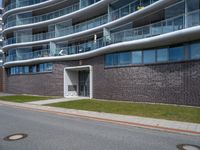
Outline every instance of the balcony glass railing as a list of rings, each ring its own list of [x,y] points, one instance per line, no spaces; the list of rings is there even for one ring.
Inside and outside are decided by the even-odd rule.
[[[32,35],[21,36],[17,38],[15,38],[15,37],[4,40],[4,45],[8,45],[18,43],[30,42],[44,40],[53,38],[60,37],[75,33],[83,31],[99,26],[107,23],[107,15],[104,15],[99,17],[83,23],[78,24],[74,26],[63,28],[65,29],[57,30],[57,32],[49,32],[43,33]]]
[[[111,44],[118,43],[126,41],[138,40],[139,39],[151,37],[159,35],[176,31],[183,29],[192,27],[200,25],[200,12],[199,10],[186,14],[185,16],[185,14],[168,19],[152,24],[137,28],[122,31],[114,33],[112,33],[110,37],[104,37],[94,42],[89,42],[82,44],[56,49],[54,53],[50,52],[50,50],[43,50],[29,53],[18,56],[14,55],[11,55],[6,58],[7,62],[11,61],[22,60],[44,57],[55,56],[59,56],[76,54],[94,50]],[[188,18],[187,22],[186,24],[185,18]]]
[[[198,10],[193,12],[192,12],[185,15],[185,14],[178,16],[152,24],[137,28],[130,29],[118,32],[111,34],[111,43],[117,43],[127,41],[129,41],[141,39],[155,36],[159,35],[176,31],[183,29],[200,25],[200,10]],[[188,19],[187,20],[187,21],[184,20]]]
[[[130,14],[141,9],[142,9],[147,6],[152,4],[157,1],[159,0],[135,0],[135,1],[128,4],[118,9],[111,12],[110,16],[110,20],[113,21],[120,18]]]
[[[62,9],[49,13],[37,16],[25,18],[23,18],[16,20],[8,21],[4,26],[4,28],[6,28],[15,26],[28,24],[35,23],[48,20],[62,16],[73,12],[79,10],[79,3],[76,3],[72,5]]]
[[[39,3],[46,1],[48,0],[21,0],[17,2],[12,2],[11,0],[11,3],[4,8],[4,11],[6,11],[16,8],[27,6]]]
[[[80,8],[80,4],[78,3],[77,3],[73,5],[63,9],[57,11],[42,15],[38,16],[31,17],[18,19],[18,20],[6,21],[8,22],[4,25],[4,29],[15,26],[29,24],[40,22],[48,20],[62,16],[78,10],[80,9],[83,8],[83,7]],[[127,5],[120,8],[111,12],[109,16],[111,16],[110,17],[109,21],[113,21],[120,18],[132,13],[141,9],[159,0],[145,0],[145,4],[144,1],[142,4],[141,0],[135,0],[134,2],[127,4]],[[83,6],[85,7],[88,6],[99,1],[100,0],[96,0],[92,3],[86,3],[88,4]]]
[[[7,62],[14,61],[24,60],[36,58],[47,57],[51,56],[50,54],[50,50],[48,49],[44,49],[46,50],[41,50],[33,52],[24,53],[20,55],[11,55],[7,57],[6,56],[6,60]]]

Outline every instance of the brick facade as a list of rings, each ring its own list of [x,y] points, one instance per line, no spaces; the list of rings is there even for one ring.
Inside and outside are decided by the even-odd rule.
[[[100,99],[121,100],[125,100],[141,102],[169,103],[178,104],[189,105],[193,105],[200,106],[200,61],[186,62],[179,63],[161,64],[141,66],[127,67],[104,69],[104,57],[100,56],[95,58],[87,59],[82,61],[82,65],[93,65],[94,89],[94,98]],[[68,66],[78,66],[80,61],[67,61],[65,62],[54,62],[53,73],[46,73],[31,75],[26,75],[6,76],[5,83],[5,88],[6,92],[17,93],[22,93],[42,95],[63,95],[63,76],[64,68]]]

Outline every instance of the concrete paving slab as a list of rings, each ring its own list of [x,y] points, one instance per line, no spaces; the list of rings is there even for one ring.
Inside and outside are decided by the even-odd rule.
[[[46,105],[55,103],[64,102],[72,101],[84,99],[89,99],[85,97],[73,97],[71,98],[66,98],[54,99],[44,100],[29,102],[27,102],[27,104],[40,105]]]
[[[11,96],[16,94],[14,94],[6,93],[2,92],[0,92],[0,96]]]

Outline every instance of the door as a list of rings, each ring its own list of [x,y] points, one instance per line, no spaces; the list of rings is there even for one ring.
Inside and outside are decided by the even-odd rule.
[[[89,71],[85,70],[83,71],[79,71],[79,96],[88,97],[89,97],[90,93],[89,94],[90,89],[89,82],[90,84],[89,78],[90,80],[89,75]]]

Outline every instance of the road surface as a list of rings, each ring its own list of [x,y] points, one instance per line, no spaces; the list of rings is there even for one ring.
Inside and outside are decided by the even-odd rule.
[[[176,145],[179,144],[191,144],[200,145],[200,137],[158,131],[147,129],[139,128],[128,126],[109,123],[78,118],[79,117],[69,117],[51,113],[45,112],[41,112],[16,108],[9,106],[0,105],[0,150],[177,150]],[[27,138],[17,141],[4,141],[3,138],[7,136],[16,133],[23,133],[28,134]]]

